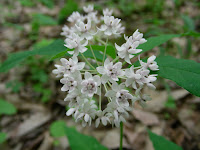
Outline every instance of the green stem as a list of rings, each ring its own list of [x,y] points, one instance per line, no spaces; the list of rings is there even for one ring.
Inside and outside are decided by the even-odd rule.
[[[84,59],[88,64],[89,66],[95,70],[97,69],[93,66],[91,64],[87,59],[88,58],[84,58],[86,57],[81,53],[81,54]]]
[[[120,150],[123,150],[123,122],[120,122]]]
[[[82,71],[86,72],[84,71],[91,72],[89,71],[94,72],[98,72],[95,70],[86,70],[82,69],[84,70],[80,70]]]
[[[97,41],[98,41],[103,44],[105,45],[107,43],[102,40],[98,38],[97,37]]]
[[[102,62],[103,64],[106,56],[106,51],[108,43],[108,37],[106,40],[105,48],[103,56],[103,62]]]
[[[97,59],[91,46],[92,45],[88,45],[90,46],[90,49],[92,53],[95,60],[96,60],[97,66],[99,66]]]
[[[127,64],[125,60],[122,64],[123,67],[126,63]]]
[[[101,91],[100,90],[100,92],[99,99],[99,110],[101,110]],[[100,84],[100,89],[101,90],[101,85]]]
[[[115,62],[119,59],[119,56],[117,56],[112,62],[114,63]]]
[[[108,84],[111,88],[112,86],[110,82],[109,81]]]
[[[106,84],[103,84],[106,92],[108,91],[107,86],[106,88]],[[111,98],[109,97],[110,98],[107,97],[109,102],[111,102]]]

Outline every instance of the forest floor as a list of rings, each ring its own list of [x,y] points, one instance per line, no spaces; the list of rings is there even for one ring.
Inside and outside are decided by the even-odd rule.
[[[65,150],[70,147],[66,137],[58,138],[52,137],[49,131],[50,124],[57,120],[64,120],[68,126],[74,126],[82,133],[93,136],[104,145],[111,149],[119,149],[119,128],[112,128],[112,126],[88,127],[83,128],[80,124],[76,124],[72,118],[65,116],[66,104],[63,100],[66,95],[60,91],[61,85],[51,72],[56,62],[49,61],[50,58],[37,56],[31,56],[20,65],[12,69],[6,73],[0,74],[0,98],[12,103],[17,108],[17,113],[9,116],[5,115],[1,116],[0,125],[1,131],[7,133],[7,140],[0,147],[3,150]],[[147,133],[147,128],[156,133],[165,137],[183,147],[184,150],[200,150],[200,98],[194,96],[171,81],[159,78],[156,84],[157,89],[153,91],[145,89],[145,92],[150,94],[152,98],[144,109],[137,104],[131,113],[129,120],[124,125],[124,148],[132,150],[154,150]],[[0,63],[6,60],[9,54],[15,52],[31,50],[35,47],[40,47],[49,43],[55,39],[61,38],[60,33],[64,24],[63,19],[58,23],[58,14],[66,1],[62,0],[46,4],[41,0],[34,4],[28,1],[18,0],[14,1],[8,0],[1,0],[0,13]],[[167,1],[158,0],[156,4],[142,0],[136,0],[134,4],[128,1],[122,1],[118,2],[112,1],[96,1],[95,6],[100,10],[104,7],[113,7],[115,17],[122,18],[123,24],[127,27],[126,32],[129,36],[137,29],[144,33],[145,38],[166,33],[183,33],[192,30],[200,31],[200,3],[194,0],[190,1],[178,0],[165,0]],[[154,49],[145,55],[153,54],[157,55],[162,54],[168,54],[178,58],[182,58],[191,59],[200,62],[200,40],[192,37],[182,37],[180,38],[175,38],[163,45]],[[83,1],[79,1],[79,7],[88,4]],[[42,22],[39,26],[36,22]]]

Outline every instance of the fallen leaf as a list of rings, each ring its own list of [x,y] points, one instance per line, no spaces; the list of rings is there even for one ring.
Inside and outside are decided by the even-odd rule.
[[[102,144],[110,149],[120,148],[119,147],[120,135],[120,131],[119,133],[120,129],[118,128],[114,128],[116,129],[113,129],[107,132],[102,142]],[[130,147],[127,142],[125,138],[123,138],[123,147],[129,148]]]
[[[20,137],[25,135],[37,128],[44,124],[45,123],[50,120],[51,116],[51,114],[47,111],[43,112],[38,112],[31,115],[30,118],[27,119],[23,122],[12,132],[11,131],[11,136],[16,137]]]
[[[132,112],[136,119],[141,121],[143,124],[148,125],[157,125],[159,124],[159,120],[157,116],[154,114],[150,112],[145,112],[147,111],[137,109],[133,109],[133,110]]]

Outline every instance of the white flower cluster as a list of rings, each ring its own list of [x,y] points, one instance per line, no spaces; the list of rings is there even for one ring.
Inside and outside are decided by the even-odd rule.
[[[93,120],[95,121],[95,125],[97,128],[101,122],[104,125],[111,124],[119,127],[120,122],[125,122],[129,115],[128,112],[132,110],[135,101],[138,101],[142,104],[151,98],[147,95],[141,93],[144,86],[155,89],[153,82],[156,81],[156,74],[150,74],[150,70],[154,71],[158,70],[158,66],[155,60],[156,56],[152,56],[147,59],[147,62],[143,62],[139,57],[140,66],[135,67],[133,65],[129,68],[123,68],[126,63],[131,64],[131,59],[143,50],[136,48],[147,41],[143,38],[143,34],[136,30],[131,37],[124,36],[126,42],[120,46],[115,43],[116,52],[118,56],[112,61],[106,54],[106,50],[108,42],[108,38],[115,38],[120,36],[124,32],[124,28],[120,22],[121,20],[112,16],[113,11],[108,9],[103,10],[103,16],[98,16],[96,10],[95,12],[92,4],[87,7],[82,7],[86,15],[84,16],[75,11],[67,19],[70,23],[70,27],[65,25],[61,34],[66,37],[65,42],[65,46],[69,49],[68,54],[74,55],[68,60],[62,57],[60,60],[62,65],[55,65],[56,69],[52,70],[56,77],[61,78],[60,82],[64,85],[60,90],[68,93],[64,100],[69,102],[69,108],[65,115],[69,116],[72,115],[76,122],[81,121],[83,126],[91,125]],[[103,55],[103,61],[97,60],[90,44],[99,44],[105,47],[105,50]],[[89,48],[94,57],[96,64],[92,65],[90,61],[86,58],[85,58],[83,53],[88,50]],[[80,53],[85,62],[78,62],[78,57]],[[100,107],[103,100],[108,102],[107,106]]]

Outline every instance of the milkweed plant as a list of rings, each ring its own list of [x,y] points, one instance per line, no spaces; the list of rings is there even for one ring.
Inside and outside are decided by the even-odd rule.
[[[158,66],[155,60],[156,56],[150,56],[147,60],[147,62],[143,62],[140,58],[140,53],[143,50],[138,48],[139,45],[147,42],[142,33],[140,33],[138,29],[130,36],[123,35],[125,28],[122,24],[121,20],[112,16],[113,10],[105,9],[103,11],[103,15],[98,15],[97,11],[95,11],[93,5],[86,6],[88,7],[83,7],[84,15],[74,11],[68,18],[69,25],[64,25],[61,35],[66,38],[64,46],[68,47],[68,52],[72,57],[68,59],[64,58],[60,58],[60,65],[56,64],[53,73],[59,78],[61,78],[60,82],[63,84],[61,91],[66,92],[66,98],[63,100],[68,102],[69,109],[66,113],[67,116],[73,116],[76,122],[81,122],[84,127],[87,125],[91,126],[93,122],[97,128],[101,124],[106,125],[111,124],[114,126],[119,127],[121,123],[126,122],[126,120],[129,116],[129,112],[133,109],[134,104],[137,100],[142,106],[147,101],[151,99],[148,95],[142,92],[142,89],[146,86],[151,89],[157,88],[153,84],[157,78],[157,74],[151,74],[151,70],[154,71],[158,70]],[[117,56],[113,59],[106,55],[109,40],[113,40],[122,36],[124,36],[125,41],[121,46],[115,42],[115,48]],[[92,48],[93,44],[105,46],[104,52],[102,52],[102,61],[98,60]],[[94,59],[92,60],[85,57],[83,53],[89,50],[87,47],[89,46]],[[140,65],[136,67],[133,64],[132,58],[138,57]],[[107,102],[106,106],[102,107],[102,102],[103,100]],[[80,62],[80,58],[84,58],[84,62]]]

